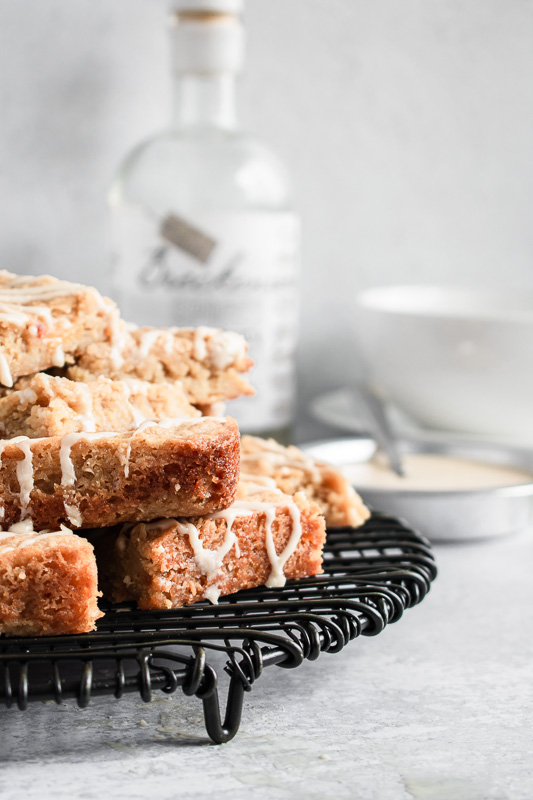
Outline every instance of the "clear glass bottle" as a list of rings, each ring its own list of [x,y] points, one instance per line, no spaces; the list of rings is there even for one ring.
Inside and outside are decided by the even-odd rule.
[[[125,318],[137,323],[161,326],[213,326],[238,331],[246,336],[255,365],[250,374],[257,395],[230,402],[228,411],[237,417],[242,430],[287,440],[294,409],[294,354],[297,334],[299,226],[291,207],[290,183],[282,163],[266,146],[241,130],[237,123],[235,105],[235,79],[243,61],[244,33],[238,13],[240,0],[181,0],[173,16],[173,45],[175,81],[174,115],[170,128],[141,143],[125,158],[109,193],[112,220],[113,288]]]

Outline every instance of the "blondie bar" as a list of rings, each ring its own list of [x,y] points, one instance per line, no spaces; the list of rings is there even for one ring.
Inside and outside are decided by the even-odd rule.
[[[9,531],[0,533],[0,633],[12,636],[67,634],[81,633],[93,630],[97,619],[103,616],[98,607],[97,571],[93,548],[89,542],[65,528],[58,531],[38,534]]]
[[[114,355],[112,347],[107,343],[92,344],[80,355],[75,364],[67,369],[66,376],[76,381],[88,381],[102,375],[115,379],[135,378],[156,383],[179,381],[191,403],[200,406],[208,406],[254,392],[244,375],[254,363],[247,355],[247,343],[240,334],[204,327],[195,329],[183,328],[158,329],[154,328],[134,328],[130,326],[125,332],[119,362]]]
[[[171,418],[200,416],[200,412],[189,403],[182,388],[177,384],[152,384],[137,380],[115,381],[105,378],[99,378],[89,383],[78,382],[38,372],[35,376],[19,379],[15,385],[15,390],[10,390],[0,400],[0,436],[4,438],[23,436],[34,438],[65,435],[71,433],[113,431],[117,432],[133,430],[147,419],[156,420]]]
[[[96,289],[56,279],[50,276],[18,276],[6,271],[0,271],[0,384],[11,388],[17,377],[34,373],[53,367],[62,367],[94,342],[106,342],[112,360],[117,363],[117,351],[122,335],[119,323],[118,309],[112,301],[101,296]]]
[[[271,439],[265,440],[255,436],[243,435],[241,441],[241,476],[244,481],[252,481],[264,487],[276,487],[288,495],[302,491],[319,505],[329,527],[348,525],[354,527],[360,526],[369,518],[370,513],[347,479],[332,466],[312,459],[294,446],[284,447]]]
[[[108,598],[116,602],[134,599],[142,609],[178,608],[206,598],[215,603],[220,596],[261,585],[276,587],[283,586],[287,578],[299,578],[321,573],[322,551],[325,540],[325,523],[318,507],[301,493],[289,498],[276,490],[257,490],[251,485],[250,492],[226,510],[207,516],[190,519],[164,519],[151,523],[125,526],[113,535],[100,535],[95,542],[101,587]]]
[[[104,527],[123,522],[146,521],[174,515],[194,516],[224,509],[232,503],[236,492],[239,472],[239,437],[237,425],[231,418],[200,417],[196,419],[143,422],[136,431],[125,433],[78,433],[34,439],[22,436],[0,441],[0,519],[5,527],[26,519],[30,519],[38,530],[69,523],[78,528]]]

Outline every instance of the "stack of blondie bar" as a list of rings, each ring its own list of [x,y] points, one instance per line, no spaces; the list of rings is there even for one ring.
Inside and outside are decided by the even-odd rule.
[[[313,461],[297,450],[249,436],[241,438],[235,420],[223,415],[226,400],[254,392],[245,376],[252,364],[242,335],[208,328],[138,328],[121,320],[117,306],[94,289],[46,276],[24,277],[0,271],[0,619],[0,633],[22,636],[92,631],[99,616],[98,599],[103,593],[109,601],[136,601],[142,609],[176,608],[204,599],[216,602],[220,596],[257,585],[282,586],[286,580],[320,573],[326,525],[360,525],[369,513],[348,483],[331,468]]]

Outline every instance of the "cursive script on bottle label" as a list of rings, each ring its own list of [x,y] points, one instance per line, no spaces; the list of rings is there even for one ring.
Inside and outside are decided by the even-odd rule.
[[[194,219],[173,210],[156,219],[137,207],[125,206],[114,210],[113,227],[113,253],[115,294],[125,318],[137,323],[164,327],[208,325],[242,333],[249,342],[251,355],[255,364],[249,376],[257,392],[255,397],[237,401],[232,408],[243,430],[255,431],[284,426],[290,422],[294,400],[294,352],[296,344],[298,313],[298,255],[299,235],[298,222],[294,215],[284,212],[249,212],[194,215]]]

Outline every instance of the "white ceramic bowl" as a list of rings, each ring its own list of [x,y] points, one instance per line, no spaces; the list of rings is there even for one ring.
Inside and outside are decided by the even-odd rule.
[[[371,378],[394,402],[422,425],[461,432],[529,439],[533,436],[533,292],[506,290],[463,289],[415,286],[370,288],[357,295],[355,321],[358,345],[368,365]]]

